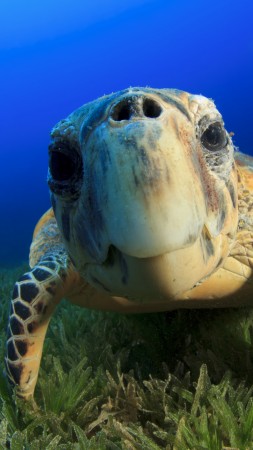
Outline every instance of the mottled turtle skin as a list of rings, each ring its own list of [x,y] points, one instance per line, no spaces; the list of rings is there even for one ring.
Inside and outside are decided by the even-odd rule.
[[[30,254],[31,271],[23,275],[15,285],[11,305],[8,330],[6,364],[8,377],[17,388],[18,396],[27,399],[33,395],[37,379],[45,334],[52,312],[63,297],[80,306],[119,312],[145,312],[164,311],[180,308],[235,307],[252,304],[253,218],[253,158],[235,151],[230,134],[225,130],[222,118],[212,101],[202,96],[171,89],[129,88],[88,103],[75,111],[53,128],[49,150],[49,165],[48,182],[51,193],[52,208],[44,214],[35,228]]]

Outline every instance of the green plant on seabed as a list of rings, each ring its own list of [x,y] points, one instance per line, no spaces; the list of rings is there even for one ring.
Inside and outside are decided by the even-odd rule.
[[[1,326],[0,352],[1,356],[0,399],[0,449],[23,450],[51,450],[55,449],[92,450],[157,450],[161,449],[186,450],[249,450],[253,448],[253,313],[250,309],[191,311],[128,316],[89,311],[70,305],[64,301],[52,319],[45,343],[40,373],[35,396],[36,404],[23,404],[10,390],[3,372],[3,363],[9,299],[13,283],[24,269],[20,268],[10,271],[0,270]]]

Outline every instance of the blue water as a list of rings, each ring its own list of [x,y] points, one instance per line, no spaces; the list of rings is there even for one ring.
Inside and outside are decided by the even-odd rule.
[[[47,149],[50,129],[59,120],[84,103],[104,94],[131,86],[174,87],[213,98],[222,113],[228,130],[235,133],[234,141],[241,151],[253,154],[252,134],[253,128],[252,106],[253,100],[253,8],[251,0],[229,1],[216,0],[205,2],[198,0],[130,0],[121,2],[114,0],[77,0],[9,1],[3,0],[0,5],[0,94],[1,108],[0,237],[0,267],[7,267],[27,260],[33,227],[40,216],[50,205],[46,181],[47,167]]]

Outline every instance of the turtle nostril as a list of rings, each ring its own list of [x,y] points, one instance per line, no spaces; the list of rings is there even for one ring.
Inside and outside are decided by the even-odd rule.
[[[111,113],[111,118],[115,121],[128,121],[131,119],[140,119],[144,117],[149,118],[156,118],[160,116],[162,112],[162,108],[158,102],[151,98],[145,97],[142,100],[142,96],[129,97],[124,99],[120,101],[112,108]]]
[[[113,110],[111,115],[112,119],[116,121],[129,120],[131,116],[132,112],[131,109],[131,105],[127,100],[123,100],[123,101],[118,103]]]
[[[162,109],[160,105],[154,100],[149,98],[145,98],[143,102],[143,112],[146,117],[152,118],[156,118],[160,116],[162,112]]]

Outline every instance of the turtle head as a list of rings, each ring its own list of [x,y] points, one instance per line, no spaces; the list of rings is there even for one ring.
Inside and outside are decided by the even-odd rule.
[[[49,148],[49,174],[48,179],[55,215],[67,250],[78,271],[92,284],[115,295],[145,301],[160,299],[180,298],[181,294],[191,289],[215,271],[226,257],[233,242],[237,227],[237,180],[234,163],[232,141],[225,129],[222,118],[210,99],[175,90],[140,88],[131,88],[102,98],[83,106],[57,125],[52,132],[52,141]]]

